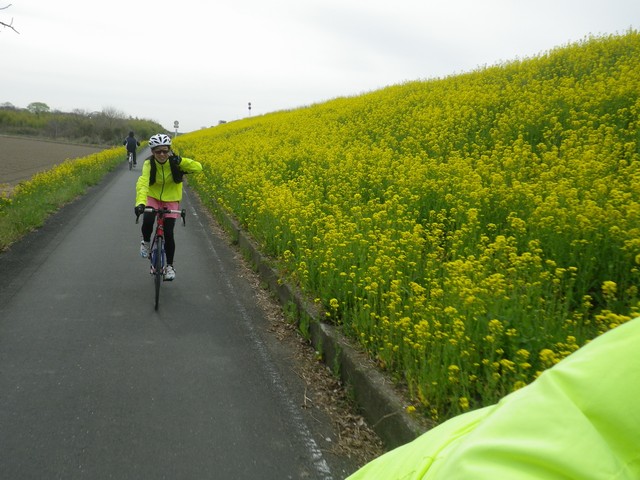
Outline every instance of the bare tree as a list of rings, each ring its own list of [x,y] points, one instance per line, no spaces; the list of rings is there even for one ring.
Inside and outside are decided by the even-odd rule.
[[[0,26],[7,28],[8,28],[19,34],[19,33],[13,26],[13,18],[12,18],[10,23],[6,23],[2,21],[0,21]],[[0,10],[4,10],[10,7],[12,5],[10,4],[3,7],[0,7]]]

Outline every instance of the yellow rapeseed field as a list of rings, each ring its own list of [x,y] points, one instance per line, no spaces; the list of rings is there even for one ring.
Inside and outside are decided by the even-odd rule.
[[[47,216],[58,209],[63,205],[84,193],[89,186],[100,182],[107,173],[123,162],[125,155],[124,146],[103,151],[86,157],[73,160],[69,159],[50,169],[36,174],[28,180],[21,182],[10,193],[0,193],[0,252],[28,232],[42,225]]]
[[[598,335],[639,314],[640,252],[640,33],[631,30],[623,35],[590,38],[537,56],[442,79],[411,82],[367,94],[238,121],[176,138],[179,153],[204,163],[204,173],[189,180],[205,201],[212,199],[234,216],[280,265],[282,273],[323,306],[328,319],[338,325],[410,391],[416,409],[437,421],[492,402],[532,381],[543,371]]]

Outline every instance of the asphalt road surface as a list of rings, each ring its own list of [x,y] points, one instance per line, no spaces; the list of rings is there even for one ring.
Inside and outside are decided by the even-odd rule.
[[[176,281],[162,283],[159,310],[154,311],[154,291],[147,261],[139,258],[140,226],[134,223],[134,186],[141,168],[130,172],[124,165],[77,202],[67,206],[44,226],[0,256],[0,477],[10,479],[342,479],[357,469],[351,460],[330,454],[331,423],[318,412],[310,413],[302,405],[303,388],[287,351],[267,332],[268,322],[228,243],[214,233],[186,189],[183,205],[187,210],[186,228],[176,225]]]

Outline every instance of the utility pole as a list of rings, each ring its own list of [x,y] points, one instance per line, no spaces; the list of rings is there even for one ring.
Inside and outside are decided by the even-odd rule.
[[[249,117],[250,115],[251,117],[251,110],[252,106],[250,101],[248,104]]]

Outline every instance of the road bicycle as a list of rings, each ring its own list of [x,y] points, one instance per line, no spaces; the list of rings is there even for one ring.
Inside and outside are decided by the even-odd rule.
[[[133,152],[129,151],[128,154],[128,160],[129,170],[132,170],[133,166]]]
[[[166,259],[164,235],[164,215],[169,214],[180,214],[184,226],[186,226],[186,210],[173,210],[165,208],[161,209],[156,209],[152,207],[145,207],[144,212],[156,213],[156,229],[151,243],[149,255],[150,263],[150,274],[154,276],[155,292],[155,310],[158,310],[159,300],[160,286],[164,278],[165,271],[167,264]],[[136,224],[139,220],[139,214],[136,217]]]

